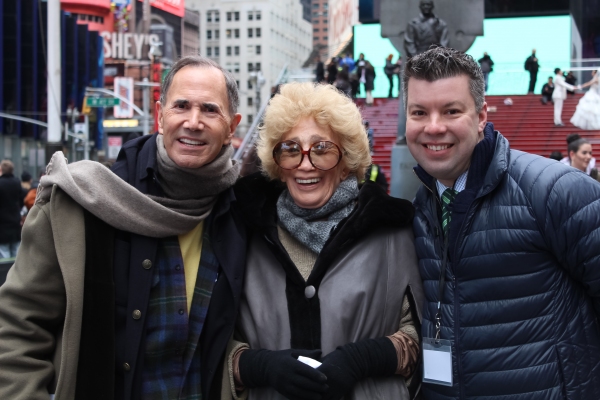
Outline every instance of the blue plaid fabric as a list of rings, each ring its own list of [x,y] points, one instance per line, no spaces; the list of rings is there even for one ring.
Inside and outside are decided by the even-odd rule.
[[[150,295],[147,323],[145,358],[142,389],[143,400],[202,400],[200,372],[200,354],[196,352],[197,347],[207,313],[214,285],[218,277],[218,262],[212,250],[206,225],[204,229],[201,257],[189,318],[187,308],[185,281],[182,257],[177,237],[172,237],[161,240],[157,256],[157,267],[154,271],[153,284]]]

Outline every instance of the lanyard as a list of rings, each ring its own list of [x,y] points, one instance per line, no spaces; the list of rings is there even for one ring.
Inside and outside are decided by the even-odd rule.
[[[441,301],[443,297],[445,281],[446,269],[448,261],[449,243],[449,235],[450,227],[448,227],[448,233],[444,235],[444,240],[442,264],[441,269],[439,281],[439,287],[438,296],[437,311],[435,317],[435,323],[436,333],[435,338],[436,342],[440,340],[441,322]],[[454,190],[454,184],[451,189]],[[434,195],[438,196],[437,193]],[[443,234],[443,228],[442,231]]]

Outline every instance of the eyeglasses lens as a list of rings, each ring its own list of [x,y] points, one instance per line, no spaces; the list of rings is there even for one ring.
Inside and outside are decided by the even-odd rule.
[[[313,144],[308,153],[310,161],[315,168],[322,170],[328,170],[333,168],[340,162],[340,150],[334,143],[326,141],[322,141]],[[282,169],[295,169],[301,165],[303,158],[303,151],[301,147],[298,143],[291,141],[286,141],[278,144],[275,148],[273,153],[276,162]]]
[[[314,143],[310,150],[310,159],[315,167],[322,170],[327,170],[331,169],[337,165],[339,161],[340,157],[340,153],[338,147],[330,142],[323,141],[323,142]]]

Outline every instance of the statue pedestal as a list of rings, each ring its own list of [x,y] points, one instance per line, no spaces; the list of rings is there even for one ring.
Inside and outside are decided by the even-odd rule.
[[[418,189],[423,183],[418,179],[413,170],[417,163],[409,151],[408,146],[403,144],[397,144],[392,147],[391,168],[391,179],[390,192],[391,196],[405,199],[412,201],[414,198]]]

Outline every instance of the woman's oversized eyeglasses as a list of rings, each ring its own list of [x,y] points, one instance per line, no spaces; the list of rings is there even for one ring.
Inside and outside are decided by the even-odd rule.
[[[329,170],[337,166],[340,162],[342,158],[342,152],[337,144],[329,141],[320,141],[312,144],[308,150],[303,150],[300,144],[292,140],[289,140],[278,143],[273,150],[273,157],[276,164],[283,169],[288,170],[296,169],[302,164],[304,156],[307,155],[311,164],[317,169],[325,171]]]

